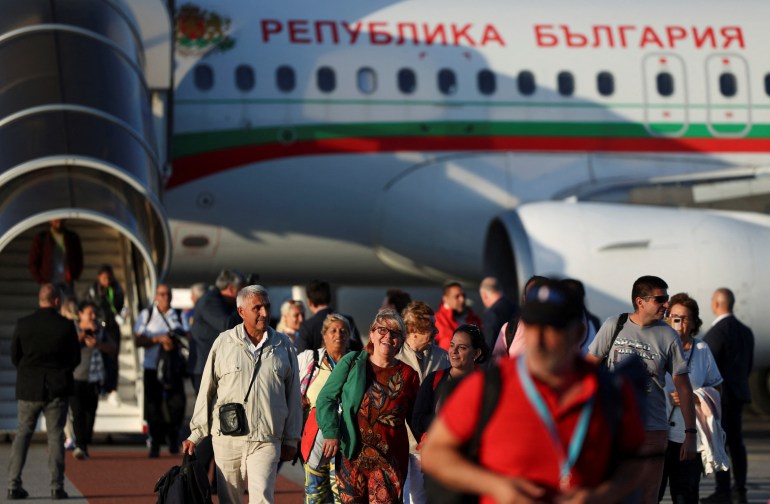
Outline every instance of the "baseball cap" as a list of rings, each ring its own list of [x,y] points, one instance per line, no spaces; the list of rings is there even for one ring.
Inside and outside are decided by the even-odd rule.
[[[574,288],[563,280],[545,279],[535,285],[528,291],[521,312],[521,321],[531,325],[545,325],[559,328],[563,328],[583,316],[584,308],[582,296]]]

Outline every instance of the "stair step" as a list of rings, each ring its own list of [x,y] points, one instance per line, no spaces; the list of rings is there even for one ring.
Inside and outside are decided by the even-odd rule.
[[[9,359],[12,335],[18,318],[32,313],[37,308],[37,295],[39,287],[27,269],[28,256],[32,240],[38,232],[47,229],[48,225],[43,225],[25,231],[0,251],[0,355],[0,432],[16,430],[16,412],[15,389],[16,371]],[[94,431],[102,433],[142,431],[142,409],[137,400],[137,389],[141,389],[141,384],[136,381],[141,378],[141,367],[138,371],[131,322],[121,326],[118,391],[122,401],[121,407],[115,407],[104,400],[100,402]],[[70,220],[67,226],[79,235],[84,252],[84,270],[75,285],[75,293],[82,297],[97,279],[97,272],[102,264],[112,264],[116,278],[126,290],[129,302],[133,278],[122,264],[125,250],[124,239],[118,231],[98,223]],[[37,430],[45,430],[44,421]]]
[[[0,369],[0,387],[5,386],[15,386],[16,380],[16,374],[17,374],[15,369]]]
[[[15,400],[10,401],[4,401],[0,402],[0,418],[13,418],[15,422],[17,415],[17,405]]]
[[[30,296],[34,298],[36,297],[39,291],[39,286],[35,283],[31,281],[27,283],[21,282],[12,283],[3,281],[4,282],[0,282],[0,296]]]

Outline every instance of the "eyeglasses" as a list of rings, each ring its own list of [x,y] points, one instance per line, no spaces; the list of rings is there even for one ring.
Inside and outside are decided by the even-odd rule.
[[[663,304],[669,301],[670,297],[669,295],[660,295],[656,296],[639,296],[640,298],[645,299],[652,299],[658,304]]]
[[[373,329],[381,336],[390,335],[391,338],[396,339],[401,339],[403,335],[401,331],[392,329],[382,326],[378,326]]]

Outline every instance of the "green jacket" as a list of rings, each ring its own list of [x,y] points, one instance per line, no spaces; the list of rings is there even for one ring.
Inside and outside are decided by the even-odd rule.
[[[369,356],[365,349],[359,352],[351,352],[347,354],[339,361],[319,394],[316,403],[316,419],[324,439],[340,439],[341,443],[340,449],[344,457],[350,460],[360,451],[360,434],[357,418],[359,408],[364,396],[366,385],[366,369]],[[338,406],[341,402],[342,407],[342,422],[338,413]]]

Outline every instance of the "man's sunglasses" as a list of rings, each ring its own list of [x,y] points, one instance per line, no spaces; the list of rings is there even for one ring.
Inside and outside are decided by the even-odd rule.
[[[670,297],[669,295],[660,295],[656,296],[640,296],[640,298],[645,299],[654,299],[657,304],[663,304],[669,301]]]

